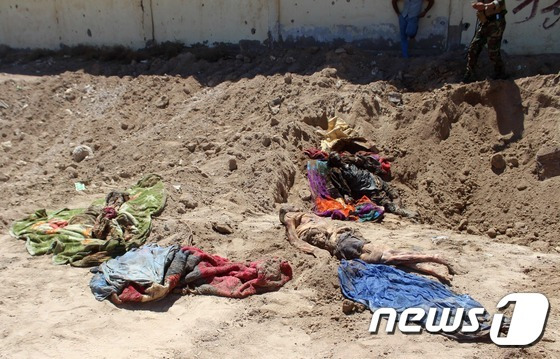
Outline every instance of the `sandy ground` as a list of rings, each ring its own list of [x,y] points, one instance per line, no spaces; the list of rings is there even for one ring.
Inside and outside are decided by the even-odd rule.
[[[0,357],[150,357],[173,358],[247,357],[294,358],[392,357],[405,358],[442,355],[452,358],[560,358],[558,304],[560,249],[558,245],[560,176],[541,181],[537,178],[535,156],[542,147],[560,144],[558,58],[508,58],[517,75],[509,81],[491,81],[483,78],[488,66],[482,68],[477,82],[466,85],[458,83],[463,61],[449,56],[411,59],[407,64],[390,55],[363,53],[349,48],[343,55],[324,49],[289,50],[237,57],[226,54],[210,59],[188,53],[167,59],[100,62],[87,58],[47,58],[0,61],[0,190],[6,195],[0,205],[0,273]],[[531,348],[506,349],[487,343],[458,343],[439,335],[369,334],[370,312],[344,315],[335,259],[325,255],[314,259],[290,247],[277,217],[277,207],[286,202],[310,208],[302,149],[319,145],[319,130],[333,114],[342,117],[373,142],[393,161],[393,185],[400,191],[405,205],[421,212],[419,224],[388,215],[383,223],[354,224],[369,240],[395,247],[439,253],[451,259],[460,270],[451,283],[454,291],[470,294],[492,312],[500,299],[508,293],[533,291],[546,294],[552,306],[544,338]],[[173,296],[152,305],[119,307],[95,300],[88,287],[91,276],[87,269],[53,265],[48,256],[30,257],[23,243],[8,236],[10,223],[39,208],[82,207],[113,189],[124,189],[146,173],[162,174],[169,194],[166,210],[155,220],[149,242],[184,244],[192,233],[196,247],[243,262],[273,255],[290,260],[295,278],[279,291],[240,300],[199,296]],[[78,163],[71,160],[71,150],[80,143],[93,147],[95,157]],[[230,224],[234,233],[225,236],[212,230],[212,222]],[[490,159],[500,153],[507,166],[501,171],[494,171]],[[75,191],[74,182],[87,184],[84,192]]]
[[[369,239],[399,248],[408,248],[445,253],[461,271],[453,280],[454,291],[471,294],[492,313],[499,299],[507,294],[519,291],[535,291],[547,294],[552,308],[544,339],[529,349],[505,349],[486,343],[458,343],[439,335],[424,333],[420,335],[387,334],[383,332],[374,335],[368,332],[371,315],[368,311],[347,315],[343,314],[336,274],[336,260],[327,256],[311,259],[292,250],[287,244],[278,225],[276,216],[250,216],[239,224],[239,230],[247,233],[249,240],[238,238],[217,240],[215,251],[223,255],[255,250],[267,241],[273,242],[280,252],[294,264],[294,279],[279,291],[240,300],[202,296],[174,296],[150,305],[118,308],[108,302],[97,302],[91,294],[88,285],[91,276],[87,270],[52,265],[48,257],[29,257],[25,251],[23,243],[3,235],[1,242],[4,250],[0,257],[4,282],[1,288],[2,357],[109,357],[128,358],[147,357],[178,358],[243,357],[298,358],[391,357],[408,358],[445,353],[448,358],[512,358],[523,357],[554,358],[560,356],[560,345],[556,341],[560,328],[557,311],[559,302],[557,293],[550,290],[547,281],[530,275],[539,270],[540,275],[556,273],[560,264],[560,255],[536,253],[523,246],[495,243],[478,236],[464,235],[401,222],[393,217],[383,224],[357,226]]]

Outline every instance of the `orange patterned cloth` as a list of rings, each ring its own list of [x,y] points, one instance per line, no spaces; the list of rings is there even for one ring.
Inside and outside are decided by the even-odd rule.
[[[362,220],[374,220],[380,218],[384,212],[382,208],[374,204],[370,199],[364,196],[357,201],[353,201],[347,204],[342,198],[334,199],[330,197],[322,198],[324,197],[315,197],[315,213],[321,216],[325,216],[341,220],[351,220],[355,221]]]

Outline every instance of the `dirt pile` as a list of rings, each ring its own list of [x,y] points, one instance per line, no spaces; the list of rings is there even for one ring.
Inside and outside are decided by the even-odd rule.
[[[393,151],[397,157],[395,178],[407,187],[405,198],[414,198],[426,221],[473,234],[486,234],[500,241],[528,244],[541,250],[557,246],[555,237],[558,232],[558,212],[552,209],[559,206],[555,188],[558,178],[538,181],[536,155],[540,149],[558,143],[560,135],[556,119],[558,114],[559,75],[521,79],[516,82],[481,82],[465,86],[451,86],[437,90],[430,94],[409,94],[409,102],[393,115],[395,131],[380,131],[390,133],[390,137],[381,138],[381,142],[395,144]]]
[[[460,74],[459,62],[443,58],[428,59],[443,66],[426,67],[427,59],[416,59],[406,65],[391,65],[392,56],[310,49],[244,59],[240,56],[211,62],[186,53],[166,61],[159,59],[130,64],[89,62],[82,59],[40,59],[33,62],[5,64],[2,71],[29,73],[44,71],[47,62],[58,75],[31,77],[4,76],[0,86],[2,104],[0,111],[2,152],[0,177],[6,192],[14,194],[3,204],[21,214],[38,203],[60,206],[74,190],[73,182],[83,182],[91,190],[128,182],[146,172],[162,173],[172,190],[171,210],[183,213],[199,206],[213,205],[237,212],[272,212],[278,203],[309,204],[302,149],[319,144],[317,129],[324,128],[328,117],[338,115],[378,145],[381,154],[394,160],[393,183],[401,192],[406,205],[420,210],[422,221],[474,234],[485,234],[499,241],[526,244],[545,250],[555,249],[559,227],[558,178],[537,180],[535,157],[540,147],[559,144],[558,120],[559,75],[540,75],[509,81],[437,84]],[[72,161],[71,153],[77,145],[88,145],[95,153],[82,162]],[[127,74],[173,72],[181,70],[192,75],[95,76],[98,72]],[[4,229],[17,215],[9,211],[2,214]],[[68,68],[83,67],[78,72],[62,72],[64,64]],[[447,77],[433,78],[436,72]],[[389,80],[387,70],[394,70]]]

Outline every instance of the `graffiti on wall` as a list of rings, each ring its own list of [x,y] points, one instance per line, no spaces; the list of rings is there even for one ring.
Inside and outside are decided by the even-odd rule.
[[[556,0],[554,4],[544,7],[540,9],[540,13],[545,15],[542,25],[544,29],[549,29],[558,23],[560,19],[560,0]],[[539,4],[540,0],[517,0],[522,2],[518,6],[513,9],[513,13],[516,14],[521,11],[530,6],[530,12],[528,16],[523,20],[516,22],[521,23],[526,22],[535,18],[539,11]]]

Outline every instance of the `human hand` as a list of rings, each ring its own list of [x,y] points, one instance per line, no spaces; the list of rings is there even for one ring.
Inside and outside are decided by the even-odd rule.
[[[169,293],[170,289],[168,284],[164,285],[160,285],[159,283],[153,283],[150,287],[145,290],[146,295],[145,293],[142,297],[142,302],[155,301],[156,301],[163,298],[164,297]]]
[[[475,10],[482,11],[486,10],[485,9],[485,4],[482,2],[475,2],[477,3],[473,3],[472,6]]]
[[[420,13],[419,16],[421,18],[425,17],[427,13],[425,12],[427,11],[424,11]]]
[[[120,300],[120,299],[116,293],[112,293],[110,297],[110,301],[114,304],[116,305],[120,305],[124,303]]]

